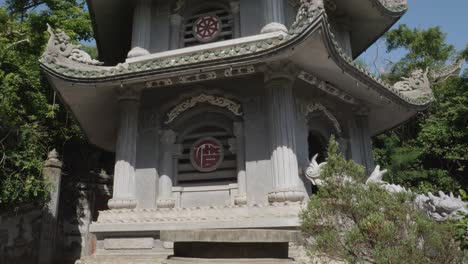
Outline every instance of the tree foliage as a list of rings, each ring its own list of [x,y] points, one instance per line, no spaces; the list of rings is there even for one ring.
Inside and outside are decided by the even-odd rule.
[[[392,65],[390,74],[384,75],[393,83],[403,76],[407,76],[410,71],[414,69],[426,69],[427,67],[436,68],[443,67],[448,58],[454,55],[455,50],[453,46],[446,43],[445,41],[446,35],[441,31],[440,27],[434,27],[427,29],[410,29],[407,25],[403,24],[396,28],[386,33],[385,38],[387,46],[387,53],[399,49],[403,49],[407,51],[406,55],[400,60]]]
[[[8,208],[18,204],[41,200],[45,198],[48,192],[47,185],[41,177],[42,165],[48,151],[52,148],[56,148],[60,151],[68,140],[80,140],[81,136],[78,128],[63,108],[58,106],[58,99],[41,72],[38,61],[48,39],[46,31],[46,24],[61,28],[69,33],[75,40],[90,40],[92,32],[88,12],[84,9],[85,5],[84,1],[67,0],[21,1],[6,1],[6,6],[0,7],[0,151],[0,208]]]
[[[413,195],[404,192],[392,194],[377,185],[364,185],[364,171],[361,166],[346,160],[341,156],[336,141],[332,138],[329,144],[327,162],[320,175],[325,182],[316,195],[312,196],[306,208],[300,216],[302,221],[301,229],[308,239],[308,247],[312,255],[325,255],[330,258],[356,263],[460,263],[461,253],[459,249],[459,243],[454,241],[455,229],[454,224],[447,222],[437,222],[430,219],[412,205]]]
[[[457,77],[452,77],[445,81],[432,86],[435,100],[431,107],[406,123],[374,139],[374,155],[377,162],[389,170],[387,180],[424,192],[441,190],[458,192],[460,189],[468,189],[467,167],[468,163],[468,99],[468,74]],[[438,69],[444,66],[450,59],[454,59],[457,55],[453,47],[445,43],[445,34],[437,27],[426,29],[409,29],[406,25],[401,25],[396,29],[390,30],[385,37],[388,51],[392,51],[400,48],[406,50],[407,54],[392,66],[390,73],[383,75],[388,81],[395,81],[412,70],[418,68],[424,68]],[[468,49],[457,56],[467,56]]]

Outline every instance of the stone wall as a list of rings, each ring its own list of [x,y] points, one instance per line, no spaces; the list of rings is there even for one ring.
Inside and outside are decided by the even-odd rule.
[[[12,212],[6,213],[0,215],[0,263],[4,264],[15,263],[35,263],[38,256],[38,249],[40,234],[42,210],[39,208],[28,205],[22,208]]]

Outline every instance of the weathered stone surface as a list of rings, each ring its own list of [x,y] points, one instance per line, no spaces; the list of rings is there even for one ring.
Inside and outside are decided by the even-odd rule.
[[[208,229],[206,230],[185,230],[161,231],[161,240],[165,241],[182,242],[220,242],[241,243],[245,242],[256,243],[266,243],[285,242],[300,241],[300,232],[292,230],[278,230],[256,229]]]
[[[107,238],[109,239],[104,239],[104,248],[108,250],[109,249],[149,249],[153,248],[154,244],[154,239],[152,238]]]

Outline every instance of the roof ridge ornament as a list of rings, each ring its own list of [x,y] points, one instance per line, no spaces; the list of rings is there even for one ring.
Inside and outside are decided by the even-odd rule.
[[[452,76],[458,76],[463,65],[465,60],[462,56],[455,61],[455,62],[448,66],[442,68],[438,70],[431,70],[429,71],[429,75],[433,81],[434,85],[436,83],[444,82],[445,81]]]
[[[298,33],[316,17],[321,14],[324,10],[324,5],[323,0],[300,0],[300,5],[294,22],[291,27],[290,34]]]
[[[47,26],[47,30],[50,35],[46,50],[42,56],[41,60],[45,60],[47,62],[55,62],[61,58],[61,57],[67,59],[80,63],[90,65],[101,65],[104,63],[97,60],[91,58],[89,54],[81,49],[82,46],[73,44],[70,37],[63,31],[59,29],[54,30],[48,23]]]
[[[394,84],[394,88],[401,93],[406,96],[413,99],[422,98],[433,98],[433,92],[432,94],[431,84],[428,77],[429,68],[426,68],[425,72],[421,69],[416,69],[411,72],[409,77],[402,77],[402,81],[400,81]]]
[[[384,7],[391,11],[396,12],[400,12],[406,10],[408,7],[407,0],[378,0]]]

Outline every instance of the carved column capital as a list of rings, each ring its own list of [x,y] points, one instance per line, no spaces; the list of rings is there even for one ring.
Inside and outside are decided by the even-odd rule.
[[[127,85],[121,84],[121,85],[115,88],[116,96],[117,94],[117,99],[120,101],[124,100],[128,100],[139,101],[141,96],[141,93],[144,87],[144,84],[140,85]]]
[[[279,80],[288,81],[292,84],[295,80],[299,72],[299,69],[293,63],[289,62],[276,62],[265,66],[264,69],[264,82],[266,83]]]

